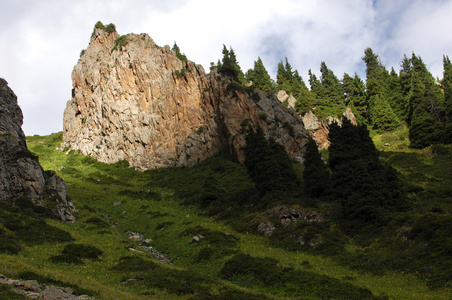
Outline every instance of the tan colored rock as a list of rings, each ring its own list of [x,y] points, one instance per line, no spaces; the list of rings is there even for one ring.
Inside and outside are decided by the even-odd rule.
[[[291,156],[302,161],[306,139],[306,133],[302,121],[293,110],[286,110],[275,97],[268,97],[257,91],[260,101],[253,100],[250,94],[228,88],[230,80],[213,70],[210,74],[206,74],[203,67],[192,62],[179,60],[168,46],[159,48],[147,34],[128,34],[129,43],[122,48],[112,51],[119,36],[116,32],[108,33],[101,29],[95,29],[89,45],[72,72],[73,89],[72,98],[67,104],[64,115],[63,147],[79,150],[83,154],[92,156],[103,162],[112,163],[121,160],[127,160],[137,169],[145,169],[170,166],[192,165],[214,154],[223,146],[228,146],[236,156],[238,161],[243,162],[244,133],[247,126],[262,126],[266,134],[273,137],[285,146]]]
[[[295,106],[296,100],[292,94],[288,95],[286,91],[282,90],[280,90],[279,92],[278,90],[277,96],[278,100],[282,103],[287,102],[287,107],[290,108],[295,109]]]
[[[331,116],[327,116],[324,120],[319,120],[317,116],[310,110],[302,117],[305,128],[308,130],[312,137],[316,142],[319,150],[327,149],[330,144],[328,137],[329,131],[329,125],[334,122],[335,122],[341,125],[341,121]],[[353,113],[348,106],[346,110],[343,114],[343,116],[350,120],[353,125],[357,125],[356,119]]]

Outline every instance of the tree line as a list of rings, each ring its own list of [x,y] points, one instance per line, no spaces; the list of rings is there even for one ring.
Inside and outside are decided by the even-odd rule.
[[[409,125],[410,146],[414,148],[421,148],[438,143],[448,144],[452,143],[452,65],[448,56],[443,56],[443,63],[444,71],[442,80],[436,80],[428,70],[421,57],[413,53],[410,58],[405,55],[402,59],[398,73],[393,67],[389,72],[371,48],[365,49],[362,59],[366,66],[366,78],[364,82],[356,73],[352,76],[346,73],[339,79],[323,60],[320,65],[320,79],[309,69],[309,89],[298,71],[293,69],[287,58],[278,64],[276,81],[272,80],[260,57],[254,62],[254,67],[244,74],[238,63],[236,55],[232,48],[227,49],[224,45],[222,60],[218,60],[217,67],[219,72],[230,77],[237,82],[243,84],[252,82],[255,87],[266,93],[276,93],[279,89],[293,95],[296,100],[295,109],[301,115],[311,110],[320,118],[330,115],[336,117],[340,117],[347,107],[351,108],[355,115],[359,124],[368,126],[380,132],[391,131],[403,122]]]

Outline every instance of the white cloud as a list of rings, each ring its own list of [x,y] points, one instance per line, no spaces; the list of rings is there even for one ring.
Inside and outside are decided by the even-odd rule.
[[[0,20],[0,37],[4,45],[0,49],[0,76],[5,78],[18,96],[24,115],[24,130],[26,134],[45,134],[62,130],[63,111],[71,92],[71,72],[78,59],[80,51],[88,45],[93,26],[99,20],[105,23],[115,23],[119,34],[147,32],[160,45],[177,43],[189,59],[201,64],[208,70],[210,62],[215,62],[220,58],[223,44],[234,48],[243,71],[253,67],[253,62],[260,56],[270,73],[275,76],[277,64],[287,56],[293,67],[298,70],[306,82],[308,68],[318,75],[321,60],[341,78],[344,72],[352,74],[356,71],[363,77],[365,65],[361,60],[365,48],[370,46],[388,68],[394,66],[397,70],[404,53],[410,55],[412,51],[421,56],[435,76],[442,76],[442,54],[452,55],[452,36],[448,34],[448,20],[452,12],[452,1],[390,0],[319,0],[315,1],[301,0],[246,0],[213,1],[209,0],[151,0],[69,1],[63,0],[19,1],[1,1],[0,8],[3,14]]]

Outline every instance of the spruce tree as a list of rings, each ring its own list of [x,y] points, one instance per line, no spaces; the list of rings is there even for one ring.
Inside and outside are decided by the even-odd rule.
[[[400,121],[407,119],[409,103],[403,95],[402,85],[398,75],[392,67],[390,74],[388,83],[387,100],[388,103]]]
[[[182,61],[186,61],[187,59],[186,55],[181,53],[180,50],[179,46],[178,46],[175,41],[174,44],[172,48],[172,49],[178,58]]]
[[[329,137],[331,144],[329,150],[329,165],[332,171],[332,186],[335,196],[339,199],[340,207],[340,223],[344,232],[351,235],[360,234],[370,234],[390,221],[392,215],[396,212],[406,209],[407,205],[406,198],[402,191],[396,172],[389,166],[385,165],[380,161],[378,152],[365,126],[353,126],[347,119],[343,118],[341,127],[334,122],[330,127]]]
[[[282,61],[278,64],[277,81],[277,89],[286,91],[288,94],[292,94],[296,100],[295,107],[299,114],[303,114],[309,110],[314,106],[315,102],[315,98],[309,91],[304,82],[302,78],[299,74],[297,70],[293,71],[292,67],[287,58],[284,64]]]
[[[221,63],[217,67],[219,72],[226,75],[231,77],[234,81],[241,83],[245,82],[244,81],[244,75],[237,61],[237,59],[234,50],[230,47],[229,51],[224,44],[223,46],[223,58]]]
[[[345,109],[345,98],[342,87],[341,83],[331,70],[327,67],[325,62],[322,61],[320,69],[321,73],[321,77],[320,81],[323,88],[325,95],[321,95],[325,98],[319,103],[320,108],[325,114],[329,114],[333,116],[341,116]]]
[[[300,184],[297,177],[285,148],[272,139],[267,140],[260,126],[256,131],[250,129],[245,137],[246,145],[244,148],[245,158],[245,165],[250,176],[254,182],[257,190],[261,199],[261,206],[267,206],[272,202],[285,201],[298,195],[300,191]]]
[[[445,127],[444,134],[444,143],[448,144],[452,144],[452,65],[450,60],[448,56],[443,56],[443,66],[444,70],[442,84],[444,92],[444,129]]]
[[[258,57],[258,60],[254,62],[254,69],[251,69],[247,71],[246,78],[247,80],[253,82],[254,85],[259,89],[265,93],[269,93],[273,92],[273,86],[272,81],[260,57]]]
[[[400,122],[389,103],[388,102],[388,82],[390,77],[388,72],[381,64],[379,60],[378,55],[374,54],[372,48],[366,48],[363,60],[366,64],[366,76],[367,98],[369,117],[369,123],[371,123],[375,129],[383,131],[389,131],[395,129]]]
[[[346,97],[346,102],[347,106],[350,106],[359,124],[367,124],[368,115],[367,108],[367,102],[364,82],[362,81],[356,73],[353,78],[346,73],[344,73],[343,82],[343,90]]]
[[[410,126],[409,130],[410,140],[410,145],[415,148],[422,148],[435,143],[439,143],[443,141],[444,127],[442,120],[444,96],[431,73],[427,69],[421,58],[417,56],[413,53],[411,60],[412,67],[410,72],[411,76],[412,90],[409,105],[409,109],[408,118]]]
[[[308,195],[311,197],[317,198],[326,195],[330,192],[331,183],[331,179],[329,170],[323,160],[321,155],[318,150],[316,143],[310,136],[306,147],[303,176],[304,182],[304,187]]]

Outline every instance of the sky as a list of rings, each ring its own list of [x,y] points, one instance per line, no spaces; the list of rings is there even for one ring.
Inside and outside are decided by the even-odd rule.
[[[260,57],[271,76],[275,80],[277,64],[286,58],[307,83],[309,70],[320,77],[320,64],[323,60],[340,80],[345,72],[351,75],[356,73],[365,80],[364,48],[371,47],[389,71],[393,67],[398,72],[403,55],[411,56],[412,52],[421,57],[434,77],[442,78],[443,69],[442,64],[444,54],[452,57],[452,20],[452,0],[227,0],[77,0],[0,0],[0,76],[6,80],[17,96],[24,115],[23,129],[26,135],[45,135],[63,130],[63,114],[66,104],[70,100],[72,87],[71,72],[79,58],[81,50],[88,46],[91,34],[97,21],[115,24],[119,34],[136,33],[148,33],[159,46],[177,44],[188,59],[202,65],[208,71],[211,63],[221,59],[223,45],[234,48],[239,64],[244,72],[253,67],[256,60]]]

